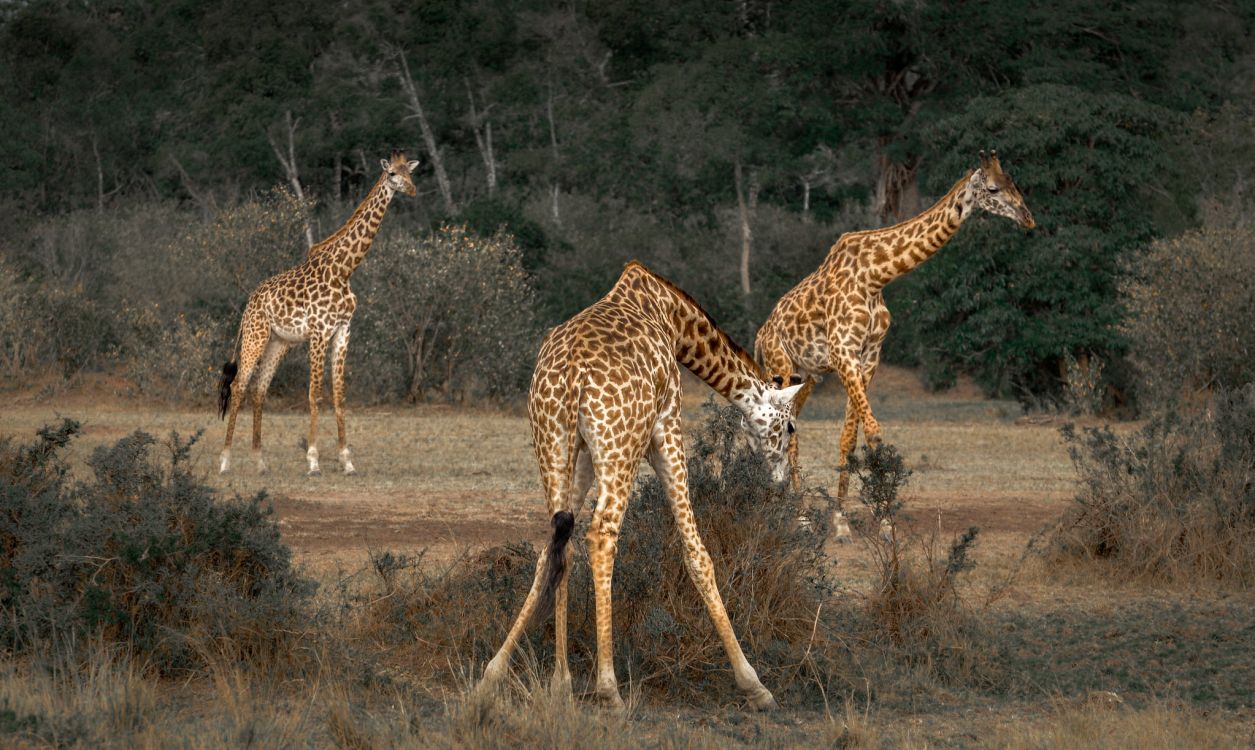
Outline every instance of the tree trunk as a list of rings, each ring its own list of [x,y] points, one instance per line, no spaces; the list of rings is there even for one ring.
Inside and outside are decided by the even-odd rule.
[[[430,158],[437,183],[446,211],[451,214],[457,211],[453,200],[450,182],[446,172],[441,154],[428,120],[425,115],[417,87],[411,75],[406,56],[402,50],[396,48],[394,52],[400,64],[401,82],[410,100],[410,104],[413,114],[409,116],[418,120],[422,136]]]
[[[98,146],[98,142],[94,129],[91,135],[91,145],[95,161],[97,190],[97,209],[98,213],[103,213],[104,203],[103,174],[102,162]]]
[[[300,205],[308,248],[312,248],[315,243],[313,228],[308,214],[305,195],[300,180],[295,151],[295,133],[300,121],[299,117],[293,120],[290,110],[285,110],[286,152],[274,138],[271,133],[267,132],[267,138],[277,159],[283,167]]]
[[[804,220],[809,222],[811,217],[809,213],[810,209],[811,183],[808,177],[803,177],[801,180],[803,188],[803,204],[802,211]]]
[[[892,162],[884,152],[878,157],[879,165],[879,174],[876,187],[875,208],[876,213],[883,225],[889,225],[917,215],[921,210],[918,182],[919,158],[912,158],[904,163]]]
[[[742,164],[739,159],[734,162],[734,176],[738,205],[738,209],[741,238],[740,271],[741,288],[744,295],[748,296],[751,292],[749,265],[752,246],[752,216],[756,209],[758,190],[756,170],[750,169],[747,185],[743,173]]]
[[[476,143],[486,170],[486,180],[489,197],[494,196],[497,188],[497,174],[495,158],[493,148],[491,120],[487,117],[487,109],[482,114],[477,109],[473,92],[469,79],[464,79],[469,101],[469,116]]]
[[[554,111],[554,99],[552,82],[550,83],[546,105],[546,112],[549,128],[555,175],[551,187],[551,210],[554,223],[560,227],[562,223],[561,219],[559,202],[560,186],[556,173],[559,165],[560,155],[556,133],[556,125]]]

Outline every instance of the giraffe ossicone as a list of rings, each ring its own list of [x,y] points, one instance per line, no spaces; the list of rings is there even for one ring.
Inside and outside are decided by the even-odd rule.
[[[569,691],[570,673],[567,658],[567,587],[572,551],[567,542],[589,489],[596,479],[596,501],[586,537],[595,595],[597,650],[596,692],[613,707],[622,708],[613,662],[611,584],[618,537],[640,461],[646,458],[665,489],[668,503],[684,541],[686,569],[701,596],[730,661],[736,682],[754,708],[773,708],[776,702],[742,652],[717,587],[712,561],[698,534],[688,493],[687,466],[681,431],[681,364],[740,409],[748,442],[763,452],[780,478],[785,477],[793,403],[801,385],[782,390],[763,380],[750,355],[722,332],[688,294],[638,263],[632,261],[606,296],[551,331],[542,343],[528,396],[528,413],[547,506],[554,528],[552,542],[541,552],[532,586],[501,648],[486,667],[476,691],[488,691],[507,674],[511,656],[527,623],[553,603],[555,630],[555,686]]]
[[[219,389],[219,415],[227,420],[225,440],[219,467],[221,474],[230,470],[232,441],[237,413],[251,385],[253,412],[253,451],[259,473],[267,469],[262,453],[261,424],[265,395],[279,362],[290,347],[303,341],[309,341],[309,393],[310,423],[306,456],[308,474],[320,474],[317,445],[317,417],[328,350],[332,361],[332,392],[341,465],[347,475],[355,472],[347,442],[343,405],[345,365],[352,317],[357,301],[349,285],[352,274],[365,258],[390,203],[397,191],[414,197],[417,193],[411,174],[419,162],[407,161],[403,152],[396,152],[381,161],[383,174],[346,223],[326,239],[310,247],[303,262],[262,282],[248,299],[242,316],[237,341],[239,358],[225,363]]]
[[[915,268],[945,245],[977,208],[1012,220],[1028,230],[1037,225],[1011,176],[1003,171],[996,152],[979,152],[980,167],[964,174],[939,201],[918,216],[886,228],[843,233],[819,266],[780,299],[756,335],[755,357],[766,372],[782,379],[801,377],[804,383],[795,403],[795,413],[799,414],[815,383],[826,373],[838,373],[848,395],[844,423],[839,444],[837,510],[833,521],[837,542],[851,541],[850,528],[841,508],[848,493],[849,474],[846,459],[855,446],[860,425],[869,446],[881,442],[881,428],[872,413],[866,393],[879,362],[882,344],[892,319],[881,292],[885,285]],[[787,448],[793,485],[800,488],[796,433]]]

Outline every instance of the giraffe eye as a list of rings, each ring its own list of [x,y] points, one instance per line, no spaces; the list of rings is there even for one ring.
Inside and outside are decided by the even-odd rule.
[[[995,193],[999,192],[1000,188],[996,185],[992,185],[987,188],[990,193]]]
[[[787,430],[788,434],[795,434],[795,424],[791,421],[787,423]]]

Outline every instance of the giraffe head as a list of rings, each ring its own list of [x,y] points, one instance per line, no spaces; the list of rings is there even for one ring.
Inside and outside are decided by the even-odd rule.
[[[762,454],[771,468],[773,480],[781,483],[788,477],[789,467],[787,451],[790,439],[795,430],[794,417],[794,400],[799,390],[803,387],[801,382],[794,383],[787,387],[783,387],[783,379],[777,376],[772,384],[755,381],[749,391],[733,402],[742,411],[742,428],[752,449]]]
[[[1027,229],[1035,228],[1034,219],[1011,176],[1002,170],[996,151],[992,151],[988,157],[982,149],[980,153],[981,167],[973,175],[970,185],[973,202],[985,211],[1011,219]]]
[[[388,159],[381,159],[381,164],[386,176],[388,187],[394,192],[402,192],[412,197],[418,194],[410,173],[420,164],[417,160],[407,161],[404,152],[394,151]]]

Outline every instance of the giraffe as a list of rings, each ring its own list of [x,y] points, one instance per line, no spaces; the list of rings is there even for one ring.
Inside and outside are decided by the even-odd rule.
[[[764,382],[750,355],[722,332],[690,295],[633,260],[606,296],[553,330],[542,343],[529,392],[529,417],[553,532],[551,544],[541,552],[533,585],[501,648],[487,666],[477,691],[485,691],[506,675],[511,655],[531,616],[554,609],[555,625],[555,686],[570,694],[570,677],[566,649],[567,582],[572,550],[566,545],[587,492],[596,479],[596,501],[586,538],[595,590],[597,694],[617,710],[623,707],[613,666],[611,603],[611,583],[618,538],[634,477],[643,456],[663,483],[672,513],[684,539],[686,568],[702,597],[732,665],[736,682],[755,708],[774,708],[775,702],[742,652],[717,588],[712,563],[697,530],[687,489],[687,468],[681,433],[681,363],[742,411],[742,425],[751,446],[767,458],[777,483],[787,479],[787,440],[793,430],[791,403],[802,385]]]
[[[330,346],[332,365],[332,394],[338,434],[339,459],[346,474],[355,473],[346,439],[343,405],[343,377],[352,317],[357,301],[350,287],[350,277],[366,256],[394,194],[399,191],[415,197],[416,191],[411,175],[419,162],[407,160],[403,152],[393,152],[389,159],[381,159],[383,174],[345,224],[328,238],[310,248],[303,262],[262,282],[247,300],[237,337],[238,358],[224,364],[219,391],[219,415],[227,419],[225,445],[220,458],[220,473],[229,472],[235,419],[251,381],[253,414],[252,450],[260,473],[267,470],[262,454],[261,427],[262,410],[266,392],[281,358],[293,344],[309,341],[309,392],[310,424],[306,458],[310,475],[321,474],[316,444],[318,408],[327,353]]]
[[[799,414],[815,383],[825,374],[836,372],[848,393],[844,425],[840,438],[840,469],[834,527],[838,542],[851,542],[850,530],[841,508],[848,491],[849,475],[844,461],[855,446],[860,423],[869,446],[879,444],[881,431],[868,403],[867,390],[879,362],[881,347],[892,318],[880,292],[886,284],[912,270],[945,245],[976,208],[1011,219],[1029,230],[1036,224],[1011,176],[1002,170],[996,151],[987,156],[980,151],[980,168],[968,171],[936,204],[915,217],[886,228],[845,233],[837,240],[817,270],[806,277],[780,299],[756,336],[755,357],[765,371],[781,377],[802,376],[804,381],[793,410]],[[792,435],[788,451],[793,486],[800,486],[797,456],[797,434]]]

